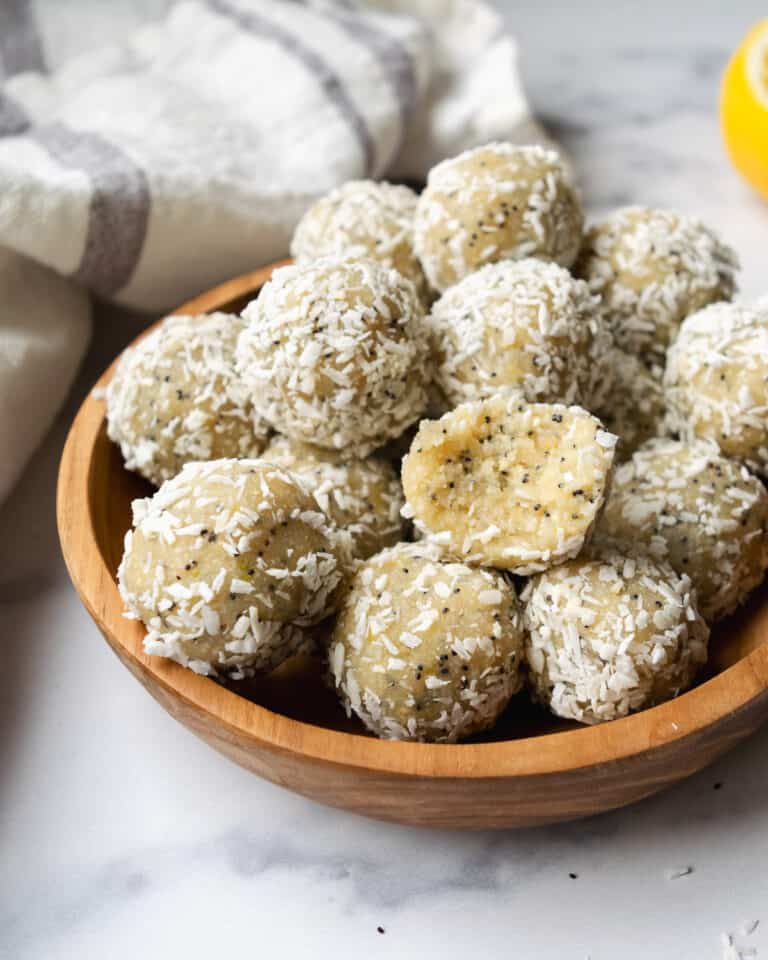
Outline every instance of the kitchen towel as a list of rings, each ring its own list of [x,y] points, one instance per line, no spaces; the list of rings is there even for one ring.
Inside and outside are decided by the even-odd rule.
[[[478,0],[194,0],[173,3],[160,0],[3,0],[0,10],[0,206],[0,376],[0,437],[4,443],[0,482],[0,498],[4,496],[54,416],[88,342],[88,311],[81,290],[140,309],[163,312],[208,286],[285,254],[296,219],[316,197],[346,179],[366,177],[422,180],[432,163],[467,147],[498,138],[541,143],[545,138],[532,117],[519,80],[516,47],[496,12]]]

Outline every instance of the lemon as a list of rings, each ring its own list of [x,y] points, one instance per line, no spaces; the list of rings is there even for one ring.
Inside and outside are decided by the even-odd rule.
[[[724,73],[721,91],[720,113],[722,132],[732,162],[741,175],[764,197],[768,198],[768,18],[756,25],[747,35],[731,59]]]

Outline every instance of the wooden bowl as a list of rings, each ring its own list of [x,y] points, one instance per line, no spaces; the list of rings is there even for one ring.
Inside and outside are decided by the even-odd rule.
[[[722,624],[714,634],[708,678],[678,699],[628,718],[588,728],[559,722],[518,698],[490,736],[459,745],[431,745],[379,741],[344,716],[333,693],[322,684],[320,664],[310,658],[295,658],[267,677],[223,686],[167,660],[144,654],[142,625],[124,618],[115,578],[133,498],[150,493],[148,485],[124,469],[118,449],[107,438],[101,389],[87,396],[71,428],[60,466],[57,504],[59,533],[70,576],[85,606],[115,653],[152,695],[174,717],[222,753],[261,776],[317,800],[374,817],[407,823],[462,828],[498,828],[527,826],[587,816],[639,800],[699,770],[756,729],[768,713],[768,593],[762,588],[738,616]],[[178,312],[235,311],[256,295],[275,267],[269,267],[230,281],[182,306]],[[102,389],[111,378],[111,366],[95,385]]]

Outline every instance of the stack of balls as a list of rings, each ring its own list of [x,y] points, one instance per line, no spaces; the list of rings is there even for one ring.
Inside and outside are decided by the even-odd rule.
[[[404,186],[351,181],[318,201],[298,224],[292,246],[295,264],[278,270],[240,316],[171,317],[124,355],[107,392],[108,426],[129,467],[160,487],[155,496],[136,502],[118,580],[128,614],[146,625],[146,649],[208,675],[237,678],[268,670],[300,651],[317,650],[345,709],[381,738],[450,742],[491,728],[521,687],[558,716],[588,724],[614,719],[673,697],[690,686],[706,659],[710,626],[744,601],[768,565],[768,344],[768,309],[733,304],[737,258],[707,226],[681,214],[632,206],[586,230],[580,200],[562,160],[552,150],[496,142],[435,166],[420,197]]]

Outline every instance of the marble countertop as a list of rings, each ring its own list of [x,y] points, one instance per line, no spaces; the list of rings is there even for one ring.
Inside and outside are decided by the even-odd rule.
[[[4,630],[0,702],[0,957],[21,960],[247,957],[516,957],[539,960],[638,960],[647,956],[699,960],[727,956],[720,935],[730,933],[739,947],[768,958],[768,729],[678,788],[634,807],[589,821],[524,832],[456,834],[379,824],[319,806],[261,781],[220,757],[167,716],[110,654],[70,586],[58,549],[54,518],[54,476],[67,425],[88,385],[137,328],[137,321],[113,310],[101,325],[71,402],[0,514],[0,616]],[[501,4],[521,43],[524,75],[537,112],[574,157],[593,213],[631,200],[682,208],[712,222],[740,252],[744,264],[743,293],[750,297],[767,291],[768,208],[749,194],[723,159],[715,113],[718,78],[729,51],[750,24],[765,14],[760,2],[543,3],[511,1]]]

